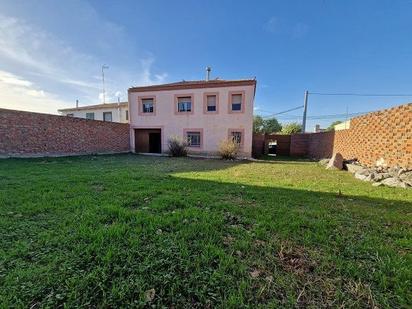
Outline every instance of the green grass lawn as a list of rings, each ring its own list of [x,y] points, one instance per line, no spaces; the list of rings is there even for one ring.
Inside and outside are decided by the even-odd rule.
[[[412,307],[412,190],[377,187],[357,180],[346,172],[328,171],[313,162],[301,161],[231,162],[182,158],[148,157],[128,154],[123,155],[38,159],[9,159],[0,161],[0,307],[20,307],[31,308],[64,306],[109,307],[234,307]]]

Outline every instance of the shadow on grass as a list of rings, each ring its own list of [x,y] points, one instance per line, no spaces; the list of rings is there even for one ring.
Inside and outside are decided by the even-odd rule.
[[[390,307],[406,306],[408,301],[410,265],[407,255],[410,227],[408,217],[412,206],[410,202],[364,196],[344,195],[275,186],[271,187],[221,181],[218,174],[215,180],[202,180],[195,174],[205,171],[222,170],[251,162],[232,162],[178,158],[158,158],[130,155],[42,159],[1,162],[0,175],[7,174],[8,178],[0,178],[0,225],[6,237],[1,238],[0,274],[4,284],[0,292],[0,302],[7,307],[16,302],[26,307],[36,304],[40,307],[77,306],[116,307],[122,306],[229,307],[264,305],[275,307],[309,306],[320,307],[342,305],[350,307],[364,307],[378,304]],[[156,290],[155,298],[149,302],[145,298],[145,291]],[[185,172],[196,173],[191,175],[179,174]]]

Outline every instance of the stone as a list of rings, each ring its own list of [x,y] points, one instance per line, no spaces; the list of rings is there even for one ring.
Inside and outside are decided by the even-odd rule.
[[[389,174],[394,177],[397,177],[399,172],[401,169],[401,168],[397,166],[392,166],[394,167],[390,167],[388,171]]]
[[[376,182],[371,185],[376,187],[379,186],[383,186],[385,185],[381,182]]]
[[[384,159],[385,158],[381,158],[376,161],[376,166],[381,167],[387,167],[387,165]]]
[[[326,158],[319,160],[319,162],[318,163],[323,166],[325,166],[329,163],[330,159]]]
[[[368,176],[366,175],[361,174],[359,173],[355,173],[355,178],[361,180],[366,181],[366,180]]]
[[[342,170],[343,168],[343,156],[339,153],[335,153],[332,157],[328,163],[326,167],[326,169],[335,169]]]
[[[398,177],[401,179],[401,180],[410,186],[412,186],[412,171],[408,171],[403,173]]]
[[[351,163],[347,163],[346,166],[346,167],[348,171],[349,172],[353,174],[354,174],[364,169],[365,168],[360,165]]]
[[[381,181],[381,184],[391,187],[397,187],[406,188],[407,186],[407,184],[403,182],[399,179],[395,177],[389,177],[391,178],[387,178]]]

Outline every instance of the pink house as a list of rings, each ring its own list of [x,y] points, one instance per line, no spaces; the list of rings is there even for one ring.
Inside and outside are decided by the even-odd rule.
[[[185,81],[167,84],[129,88],[128,92],[129,100],[129,116],[131,143],[132,151],[140,153],[166,153],[168,149],[168,141],[170,137],[177,136],[189,141],[189,153],[210,156],[217,155],[220,141],[234,138],[240,145],[240,157],[251,157],[252,145],[253,111],[253,105],[256,87],[256,80],[218,80],[192,81]]]

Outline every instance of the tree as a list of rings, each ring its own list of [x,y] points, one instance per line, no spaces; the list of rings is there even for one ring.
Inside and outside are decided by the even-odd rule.
[[[284,134],[291,134],[300,133],[302,130],[302,126],[301,124],[296,122],[291,122],[293,123],[289,123],[282,126],[282,131],[280,131]]]
[[[263,123],[263,131],[268,134],[273,133],[279,132],[282,130],[282,126],[281,125],[276,118],[271,118],[269,119],[265,119]]]
[[[342,121],[338,121],[340,120],[332,122],[326,130],[329,131],[334,131],[334,126],[339,124],[343,122]]]
[[[263,131],[264,121],[262,117],[258,115],[255,115],[253,121],[253,132],[256,133],[263,133]]]

